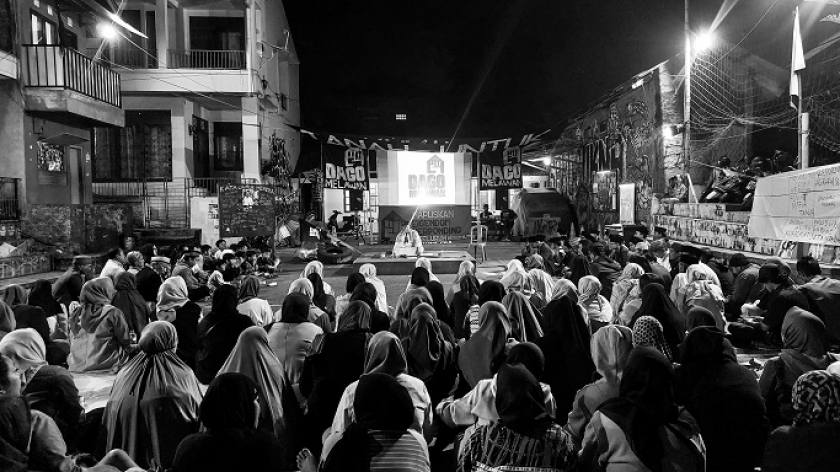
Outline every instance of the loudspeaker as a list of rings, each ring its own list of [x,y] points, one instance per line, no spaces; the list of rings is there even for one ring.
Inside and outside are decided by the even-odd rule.
[[[349,211],[353,212],[358,211],[364,211],[364,198],[362,190],[349,190]]]

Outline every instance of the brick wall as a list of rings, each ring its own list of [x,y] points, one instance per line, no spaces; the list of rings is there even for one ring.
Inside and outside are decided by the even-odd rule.
[[[63,250],[75,253],[101,252],[119,244],[119,234],[133,232],[134,212],[131,204],[108,204],[98,203],[89,205],[29,205],[24,211],[22,222],[24,236],[32,237],[58,247]]]

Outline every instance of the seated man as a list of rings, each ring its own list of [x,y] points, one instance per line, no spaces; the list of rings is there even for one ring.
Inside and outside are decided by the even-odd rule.
[[[422,242],[418,232],[407,225],[396,237],[394,247],[392,252],[394,257],[400,257],[421,256],[424,250]]]

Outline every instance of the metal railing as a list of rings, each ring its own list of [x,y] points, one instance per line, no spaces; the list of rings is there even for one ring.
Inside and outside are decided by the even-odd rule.
[[[16,178],[0,177],[0,220],[18,220],[20,216],[20,205],[18,192],[20,179]]]
[[[203,50],[191,49],[189,50],[169,50],[169,55],[167,67],[171,69],[179,69],[183,68],[190,69],[243,70],[246,64],[245,57],[245,51],[237,50]]]
[[[110,61],[120,66],[131,69],[148,69],[157,68],[157,62],[155,58],[156,51],[147,51],[133,47],[129,48],[116,48],[109,51]]]
[[[121,107],[121,94],[119,74],[73,49],[52,45],[23,45],[22,50],[22,65],[24,85],[28,87],[41,87],[62,88],[74,91],[117,107]]]

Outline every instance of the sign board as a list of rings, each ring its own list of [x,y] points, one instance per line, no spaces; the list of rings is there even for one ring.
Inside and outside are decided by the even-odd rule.
[[[635,183],[619,184],[619,215],[620,223],[624,225],[631,225],[635,224]]]
[[[380,239],[387,241],[392,241],[411,219],[416,209],[417,211],[411,227],[418,232],[424,243],[440,241],[447,241],[468,235],[471,227],[471,209],[469,205],[424,206],[417,210],[417,206],[379,206]]]
[[[397,152],[398,204],[411,206],[443,204],[451,203],[455,198],[456,189],[455,174],[455,153],[437,153],[406,151]],[[468,185],[462,181],[461,185]]]
[[[748,226],[749,236],[782,241],[791,241],[833,245],[840,245],[840,164],[788,172],[759,179],[756,187],[753,206]]]
[[[270,187],[255,185],[228,185],[220,188],[219,195],[219,220],[220,238],[234,237],[273,236],[275,227],[275,197],[274,192]]]
[[[368,150],[353,148],[346,148],[342,146],[324,145],[323,153],[324,165],[324,171],[323,188],[336,189],[369,190],[369,167]]]
[[[521,168],[521,148],[517,147],[511,147],[506,149],[490,150],[480,153],[479,158],[479,186],[480,190],[508,189],[521,189],[523,186]]]

